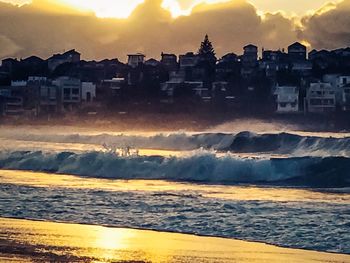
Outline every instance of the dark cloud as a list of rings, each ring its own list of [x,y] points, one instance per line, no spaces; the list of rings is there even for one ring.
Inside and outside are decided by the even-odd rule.
[[[310,43],[313,48],[321,49],[322,48],[337,48],[345,46],[349,46],[350,42],[350,0],[345,0],[340,3],[336,5],[329,4],[311,16],[303,19],[303,23],[305,27],[303,33],[303,37]]]
[[[219,56],[229,52],[242,52],[242,46],[248,43],[253,43],[266,48],[281,48],[286,46],[297,39],[300,34],[295,28],[293,21],[279,14],[266,14],[263,19],[257,15],[255,7],[244,0],[237,0],[224,3],[197,5],[193,10],[191,15],[173,19],[170,12],[162,8],[162,0],[147,0],[136,8],[128,19],[103,19],[97,18],[92,14],[80,13],[71,11],[57,12],[61,8],[51,8],[49,0],[36,0],[33,4],[22,7],[15,7],[11,5],[0,3],[0,57],[11,56],[24,57],[35,53],[45,58],[53,53],[74,48],[78,49],[86,59],[96,59],[118,57],[125,61],[126,54],[132,52],[143,52],[149,57],[159,57],[161,51],[179,53],[190,51],[197,51],[200,42],[207,32]],[[311,43],[319,45],[326,42],[320,42],[317,33],[312,33],[327,26],[318,21],[327,21],[325,14],[312,17],[304,21],[311,38]],[[349,33],[349,22],[345,18],[341,21],[344,25],[342,29],[335,26],[337,22],[333,22],[332,27],[336,29],[338,40],[334,45],[344,42]],[[325,38],[328,33],[321,32]],[[306,34],[301,35],[304,39]]]

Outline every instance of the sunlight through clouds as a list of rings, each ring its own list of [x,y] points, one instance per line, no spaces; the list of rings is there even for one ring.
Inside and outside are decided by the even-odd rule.
[[[0,0],[0,2],[11,3],[17,5],[19,5],[28,4],[32,2],[31,0]]]
[[[67,0],[39,0],[45,2],[54,2],[72,7],[82,11],[94,12],[98,17],[107,18],[127,18],[138,5],[144,2],[144,0]],[[290,1],[280,0],[249,0],[249,2],[255,6],[259,14],[263,14],[267,12],[281,12],[288,15],[301,16],[314,12],[327,4],[334,2],[335,3],[342,1],[340,0],[315,0],[311,1],[299,0]],[[163,0],[162,7],[170,11],[174,18],[184,15],[186,16],[191,14],[192,9],[197,5],[203,3],[210,4],[234,1],[236,0]],[[5,2],[20,5],[32,2],[31,0],[0,0],[0,2]]]
[[[177,17],[183,15],[190,15],[193,8],[194,7],[199,4],[204,3],[210,4],[224,2],[228,2],[232,0],[194,0],[190,1],[180,0],[164,0],[162,7],[166,9],[171,11],[173,17]]]
[[[86,11],[91,11],[95,12],[96,16],[105,18],[110,17],[123,18],[127,18],[138,5],[144,2],[144,0],[127,0],[129,1],[121,0],[97,0],[99,1],[93,0],[60,0],[63,2],[76,8]]]
[[[338,4],[316,5],[328,0],[315,0],[315,4],[305,3],[305,12],[314,8],[315,12],[297,16],[291,16],[289,12],[293,6],[287,3],[282,7],[282,0],[271,0],[271,3],[280,3],[275,8],[287,7],[280,13],[276,13],[271,9],[272,14],[261,11],[262,8],[269,8],[266,2],[259,0],[128,0],[35,0],[27,6],[19,7],[4,3],[0,0],[0,59],[9,56],[24,57],[34,54],[43,57],[48,57],[54,52],[76,48],[83,54],[86,59],[98,59],[119,57],[124,58],[128,53],[138,50],[146,53],[148,57],[153,57],[157,58],[162,50],[178,54],[191,50],[197,50],[199,41],[208,33],[215,45],[215,50],[219,56],[231,52],[242,53],[242,46],[253,41],[256,45],[276,49],[287,46],[294,41],[307,41],[308,45],[315,49],[332,48],[348,45],[348,38],[350,0],[345,0]],[[23,4],[26,0],[11,0],[12,3]],[[130,19],[99,19],[98,17],[128,18]],[[259,2],[265,5],[260,8],[250,2]],[[299,5],[301,0],[295,0]],[[38,39],[37,35],[43,36]],[[224,4],[214,4],[220,2]]]

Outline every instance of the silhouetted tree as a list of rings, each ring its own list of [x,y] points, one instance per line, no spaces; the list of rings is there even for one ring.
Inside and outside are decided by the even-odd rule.
[[[212,44],[209,39],[208,35],[206,35],[202,43],[201,41],[201,45],[198,52],[198,55],[204,59],[211,61],[216,61],[215,51]]]

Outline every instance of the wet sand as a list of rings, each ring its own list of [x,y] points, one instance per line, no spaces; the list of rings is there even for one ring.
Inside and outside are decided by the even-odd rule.
[[[350,262],[350,255],[344,255],[283,248],[259,243],[241,241],[221,238],[203,237],[190,235],[140,230],[87,225],[57,223],[0,218],[0,262],[244,262],[267,262],[271,263],[278,262]]]

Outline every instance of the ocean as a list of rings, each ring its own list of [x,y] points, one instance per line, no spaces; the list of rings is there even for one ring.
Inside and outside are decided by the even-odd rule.
[[[49,128],[48,127],[1,127],[0,135],[0,217],[88,224],[192,234],[263,242],[284,247],[350,254],[350,134],[338,133],[308,133],[295,131],[271,132],[238,131],[168,132],[141,132],[125,133],[87,129],[71,129],[64,127]]]

